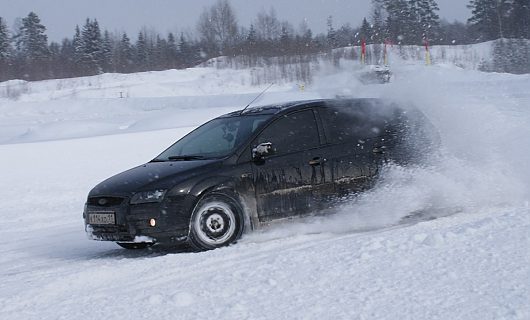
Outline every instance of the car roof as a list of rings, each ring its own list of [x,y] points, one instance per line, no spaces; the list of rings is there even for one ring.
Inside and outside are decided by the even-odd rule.
[[[327,106],[325,105],[344,106],[351,105],[351,103],[364,101],[367,102],[383,101],[383,100],[372,98],[338,98],[334,99],[319,99],[307,100],[293,101],[274,104],[251,107],[226,114],[220,117],[232,117],[244,115],[270,115],[289,112],[308,107],[317,106]]]

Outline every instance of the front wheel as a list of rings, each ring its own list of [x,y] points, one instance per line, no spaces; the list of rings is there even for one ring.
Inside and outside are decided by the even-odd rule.
[[[191,246],[198,250],[209,250],[228,245],[234,242],[241,236],[243,223],[242,210],[237,201],[230,196],[220,193],[212,193],[204,196],[197,204],[191,216],[189,238]]]

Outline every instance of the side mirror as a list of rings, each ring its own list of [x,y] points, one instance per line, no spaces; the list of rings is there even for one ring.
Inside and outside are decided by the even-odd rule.
[[[252,150],[252,159],[256,161],[264,160],[262,159],[265,157],[274,154],[274,150],[271,142],[266,142],[260,144],[254,148]]]

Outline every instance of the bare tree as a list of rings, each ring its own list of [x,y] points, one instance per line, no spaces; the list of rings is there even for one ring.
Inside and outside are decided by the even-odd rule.
[[[276,40],[279,36],[281,32],[281,23],[277,18],[275,8],[271,7],[268,13],[264,10],[258,13],[256,23],[256,27],[257,33],[259,38],[263,40]]]
[[[205,8],[199,19],[197,28],[203,42],[208,45],[207,51],[219,50],[221,54],[225,54],[231,50],[235,45],[238,38],[238,29],[237,20],[233,9],[228,0],[218,0],[211,8]]]

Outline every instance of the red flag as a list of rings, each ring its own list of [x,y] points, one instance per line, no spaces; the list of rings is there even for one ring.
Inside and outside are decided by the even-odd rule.
[[[362,45],[361,43],[362,52],[361,50],[362,55],[365,55],[366,53],[366,42],[364,38],[362,38]]]
[[[427,38],[426,37],[424,41],[425,46],[426,54],[425,52],[426,56],[426,65],[431,65],[432,61],[431,63],[431,58],[429,50],[429,43]]]
[[[361,63],[364,64],[366,63],[366,42],[364,38],[362,38],[361,49]]]

